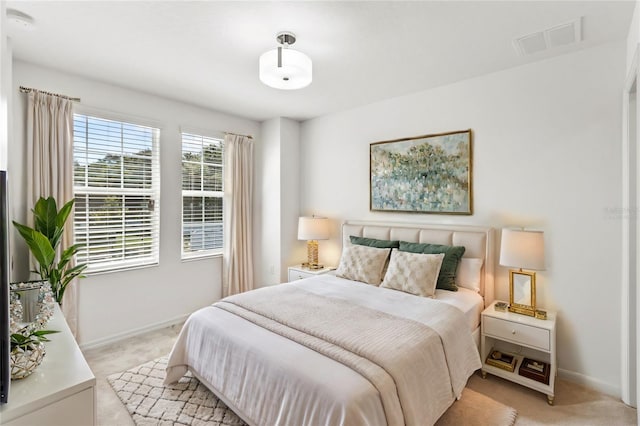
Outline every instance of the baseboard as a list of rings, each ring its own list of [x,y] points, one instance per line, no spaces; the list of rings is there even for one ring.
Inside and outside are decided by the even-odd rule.
[[[562,369],[558,369],[558,376],[563,379],[580,384],[603,393],[619,399],[621,398],[620,387],[613,385],[583,374],[568,370]]]
[[[80,350],[86,350],[100,347],[131,337],[172,326],[184,322],[188,318],[189,314],[185,314],[168,320],[152,324],[142,327],[115,334],[107,337],[79,344]]]

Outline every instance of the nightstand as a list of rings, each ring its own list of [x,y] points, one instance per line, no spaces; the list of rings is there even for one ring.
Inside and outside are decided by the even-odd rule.
[[[321,269],[311,269],[304,267],[300,265],[288,267],[288,282],[292,282],[301,279],[320,275],[325,274],[336,269],[337,268],[331,267],[325,267]]]
[[[556,351],[556,313],[547,311],[547,320],[545,320],[510,312],[501,312],[494,309],[495,302],[482,312],[481,347],[482,373],[483,379],[489,373],[522,385],[546,394],[549,405],[553,405],[554,397],[554,387],[557,370]],[[549,364],[549,384],[519,375],[519,370],[525,357],[536,361],[540,361]],[[513,372],[486,363],[488,355],[495,350],[515,356],[516,360],[515,368]]]

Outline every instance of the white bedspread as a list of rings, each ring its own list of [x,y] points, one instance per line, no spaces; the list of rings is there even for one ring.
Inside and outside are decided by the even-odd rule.
[[[249,423],[257,425],[357,425],[362,424],[383,425],[387,422],[379,391],[364,377],[350,368],[315,351],[265,329],[213,305],[194,313],[186,323],[171,353],[167,370],[166,383],[175,382],[189,369]],[[424,393],[425,403],[432,407],[425,419],[409,419],[408,424],[432,424],[461,392],[470,374],[481,366],[480,360],[463,315],[459,310],[444,303],[407,294],[393,290],[379,288],[326,275],[285,285],[298,287],[321,296],[339,299],[371,309],[426,324],[440,335],[446,362],[439,366],[440,371],[449,367],[449,372],[433,371],[433,378],[438,377],[438,383],[425,383],[424,387],[415,391]],[[262,292],[273,304],[278,305],[278,292],[270,290]]]

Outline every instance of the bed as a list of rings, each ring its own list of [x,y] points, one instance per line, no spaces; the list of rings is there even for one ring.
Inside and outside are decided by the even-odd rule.
[[[324,275],[233,296],[196,312],[187,320],[170,355],[165,383],[173,383],[189,371],[250,425],[414,425],[433,424],[460,395],[470,374],[480,367],[477,345],[479,314],[493,299],[493,234],[491,228],[459,226],[392,224],[349,221],[342,225],[343,247],[350,247],[352,236],[378,239],[465,246],[464,257],[483,260],[477,291],[461,289],[457,292],[436,289],[435,298],[420,297],[388,288],[382,288],[332,275]]]

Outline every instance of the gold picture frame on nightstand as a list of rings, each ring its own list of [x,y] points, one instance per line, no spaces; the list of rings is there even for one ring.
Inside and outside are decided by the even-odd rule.
[[[510,270],[510,305],[508,309],[512,312],[530,316],[535,316],[536,308],[536,276],[535,272],[530,272],[519,270]]]

